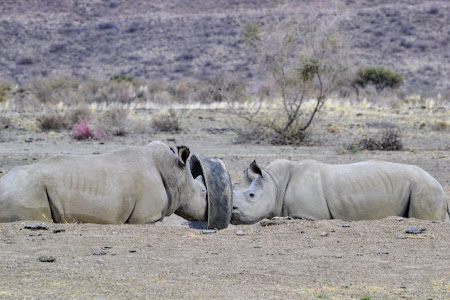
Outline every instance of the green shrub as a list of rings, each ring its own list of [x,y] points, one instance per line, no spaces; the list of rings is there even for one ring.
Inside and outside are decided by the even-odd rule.
[[[378,93],[379,93],[386,88],[396,89],[403,84],[403,79],[401,75],[393,71],[386,67],[382,66],[367,66],[369,67],[364,67],[357,70],[356,75],[351,85],[358,92],[358,88],[364,88],[369,85],[373,85]]]

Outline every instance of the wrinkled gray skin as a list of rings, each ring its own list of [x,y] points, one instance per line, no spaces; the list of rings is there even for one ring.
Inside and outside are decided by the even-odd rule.
[[[206,189],[201,180],[194,180],[186,163],[190,150],[186,147],[178,147],[178,154],[162,142],[153,142],[144,147],[127,147],[107,154],[82,156],[59,155],[31,165],[17,167],[0,179],[0,222],[9,222],[23,220],[112,224],[130,223],[139,224],[153,223],[175,213],[189,220],[206,220]]]
[[[234,190],[232,224],[251,224],[259,221],[264,218],[271,218],[277,216],[287,216],[312,220],[334,219],[351,220],[368,220],[384,218],[390,216],[401,216],[432,220],[449,221],[449,205],[442,187],[433,177],[423,170],[415,166],[379,161],[369,161],[351,164],[339,165],[332,165],[310,160],[295,162],[284,160],[277,160],[269,164],[268,169],[261,169],[254,161],[250,167],[253,173],[260,175],[255,178],[246,170],[244,176],[249,188],[244,190]]]

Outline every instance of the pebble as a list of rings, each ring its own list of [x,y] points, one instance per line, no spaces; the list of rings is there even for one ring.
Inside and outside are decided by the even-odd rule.
[[[39,261],[44,262],[53,262],[57,259],[55,257],[51,256],[40,256],[39,259]]]
[[[399,234],[399,236],[398,234],[396,238],[399,239],[406,239],[406,236],[401,234]]]
[[[65,232],[65,229],[55,229],[54,228],[53,233],[56,233]]]
[[[423,226],[410,226],[412,227],[408,227],[405,232],[411,234],[419,234],[425,231],[427,229]]]
[[[238,231],[236,231],[236,235],[241,236],[245,235],[247,234],[240,230]]]
[[[136,250],[132,250],[134,249],[128,251],[131,253],[136,253]]]
[[[25,225],[24,227],[25,229],[38,230],[48,230],[48,227],[44,225],[38,224],[32,224],[30,225]]]
[[[320,236],[324,237],[328,236],[328,232],[322,232],[321,231]]]
[[[400,217],[396,218],[396,222],[397,220],[399,222],[404,220],[404,218],[403,217]]]
[[[346,228],[350,227],[350,225],[348,224],[341,224],[338,226]]]
[[[93,255],[104,255],[108,254],[104,251],[96,251],[98,252],[94,252]]]
[[[202,234],[212,234],[217,233],[217,229],[211,229],[213,230],[204,229],[206,230],[202,230]]]

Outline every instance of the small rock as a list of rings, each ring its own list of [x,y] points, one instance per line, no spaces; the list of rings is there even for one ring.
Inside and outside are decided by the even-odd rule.
[[[29,236],[33,237],[37,237],[43,235],[39,233],[31,233],[33,234],[29,234]]]
[[[217,229],[211,229],[213,230],[204,229],[206,230],[202,230],[202,234],[212,234],[217,233]]]
[[[396,218],[396,222],[397,220],[399,222],[404,220],[404,218],[403,217],[400,217]]]
[[[243,233],[245,232],[239,230],[239,231],[236,232],[236,235],[241,236],[246,235],[246,233]]]
[[[412,227],[408,227],[405,232],[411,234],[419,234],[425,231],[427,229],[423,226],[410,226]]]
[[[54,228],[53,233],[56,233],[65,232],[65,229],[55,229]]]
[[[344,256],[340,254],[337,255],[335,255],[335,258],[341,258]]]
[[[57,259],[55,257],[51,256],[40,256],[39,259],[39,261],[44,262],[53,262]]]
[[[103,249],[111,249],[113,247],[111,246],[104,246]]]
[[[324,237],[328,236],[328,232],[322,232],[321,231],[320,236]]]
[[[390,253],[386,251],[383,252],[378,252],[377,254],[387,255]]]
[[[253,247],[258,249],[263,247],[260,245],[256,245]]]
[[[292,217],[287,216],[285,217],[273,217],[272,220],[292,220]]]
[[[96,251],[98,252],[94,252],[93,255],[104,255],[108,254],[104,251]]]
[[[25,229],[36,230],[48,230],[48,227],[44,225],[38,224],[32,224],[30,225],[25,225],[24,227]]]
[[[132,249],[133,250],[129,250],[130,253],[136,253],[136,250]]]
[[[399,236],[398,234],[396,238],[399,239],[406,239],[406,236],[401,234],[399,234]]]
[[[346,228],[350,227],[350,225],[348,224],[341,224],[338,226]]]

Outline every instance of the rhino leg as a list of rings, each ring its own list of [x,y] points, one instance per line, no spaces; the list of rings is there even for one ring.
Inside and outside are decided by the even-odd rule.
[[[0,222],[12,222],[22,220],[27,220],[44,221],[49,222],[53,221],[48,198],[45,188],[41,182],[41,180],[36,180],[35,176],[20,168],[16,168],[0,179]]]

